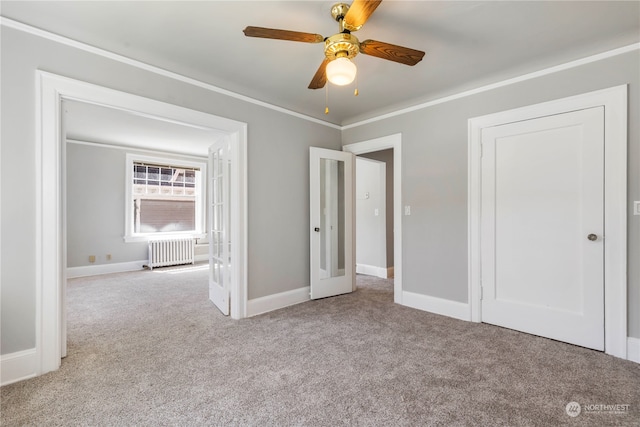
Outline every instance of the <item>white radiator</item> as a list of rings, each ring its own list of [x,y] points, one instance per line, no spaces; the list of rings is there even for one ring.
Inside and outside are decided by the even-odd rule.
[[[160,267],[185,264],[194,264],[195,260],[194,252],[195,246],[195,240],[192,238],[173,238],[167,239],[150,240],[148,245],[149,251],[149,262],[148,266],[151,270],[155,267]]]

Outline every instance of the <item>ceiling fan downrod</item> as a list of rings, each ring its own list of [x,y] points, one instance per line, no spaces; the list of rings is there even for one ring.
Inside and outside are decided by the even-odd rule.
[[[349,5],[342,3],[337,3],[332,6],[331,13],[332,17],[338,22],[339,26],[339,33],[348,33],[351,31],[345,27],[344,17],[345,17],[349,9]]]
[[[332,16],[339,24],[339,32],[332,36],[325,38],[325,51],[324,51],[326,58],[332,61],[338,58],[344,57],[352,60],[359,52],[359,41],[345,26],[344,18],[349,10],[349,5],[342,3],[338,3],[332,6],[331,12]]]

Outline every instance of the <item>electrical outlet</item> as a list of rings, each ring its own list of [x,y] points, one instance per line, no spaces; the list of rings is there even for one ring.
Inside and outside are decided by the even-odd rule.
[[[633,215],[640,215],[640,201],[634,201],[634,206]]]
[[[94,255],[90,255],[89,257],[89,261],[90,263],[94,263],[96,260],[96,256]]]
[[[407,205],[404,208],[404,212],[405,216],[407,216],[411,215],[411,206]]]

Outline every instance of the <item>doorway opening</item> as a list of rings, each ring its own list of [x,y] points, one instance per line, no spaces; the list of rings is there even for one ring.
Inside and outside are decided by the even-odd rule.
[[[58,369],[64,352],[64,323],[65,319],[63,293],[66,276],[66,214],[63,183],[64,171],[64,145],[65,137],[62,104],[64,100],[73,100],[115,109],[168,122],[179,123],[203,129],[216,130],[238,148],[238,166],[235,170],[238,190],[234,198],[240,213],[235,222],[238,238],[234,247],[234,281],[229,290],[231,301],[231,315],[235,318],[246,317],[246,235],[247,224],[246,205],[246,155],[247,133],[246,124],[205,113],[59,76],[47,72],[37,71],[37,91],[38,95],[35,163],[36,199],[36,257],[35,261],[36,279],[36,365],[33,370],[36,376]],[[209,144],[201,147],[206,157]]]
[[[180,264],[206,260],[208,245],[206,230],[206,184],[202,181],[207,175],[207,158],[201,154],[199,146],[209,144],[221,136],[219,132],[137,115],[131,112],[64,98],[62,102],[61,130],[63,142],[61,149],[62,177],[62,225],[63,229],[62,262],[67,279],[84,276],[96,276],[96,286],[101,274],[140,270],[146,265],[153,266]],[[61,357],[66,356],[67,338],[67,304],[66,281],[64,281],[61,297]],[[158,250],[154,257],[155,262],[148,262],[151,241]],[[176,139],[183,142],[178,148],[175,143]]]
[[[371,275],[381,278],[393,278],[394,266],[393,225],[393,148],[380,151],[362,154],[356,157],[356,181],[355,185],[356,225],[356,273]]]
[[[392,206],[392,209],[385,208],[387,215],[391,212],[392,222],[392,229],[388,231],[385,220],[385,256],[383,262],[387,266],[387,277],[391,274],[394,280],[394,302],[402,305],[402,194],[401,190],[402,164],[402,153],[401,148],[402,142],[401,133],[343,146],[343,150],[359,156],[377,159],[385,159],[391,162],[390,178],[392,189],[385,192],[385,197],[391,200],[386,201],[385,206]],[[363,196],[357,194],[356,198]],[[392,271],[388,270],[392,265]],[[381,212],[378,211],[378,218]],[[381,274],[381,270],[376,270]],[[392,196],[389,196],[391,190]],[[358,250],[356,246],[356,254]]]

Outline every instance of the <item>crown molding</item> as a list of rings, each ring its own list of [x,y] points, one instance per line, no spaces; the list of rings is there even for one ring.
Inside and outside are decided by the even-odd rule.
[[[329,127],[334,129],[341,130],[341,126],[325,121],[291,110],[281,107],[221,88],[217,86],[152,65],[90,45],[34,27],[2,16],[0,16],[0,25],[40,37],[52,41],[106,58],[166,77],[226,96],[266,108],[298,118]]]
[[[284,108],[221,88],[217,86],[167,70],[65,37],[4,17],[0,15],[0,25],[34,35],[91,53],[160,75],[233,98],[328,127],[342,131],[412,112],[495,89],[518,83],[598,61],[640,49],[640,43],[636,43],[551,67],[455,94],[411,106],[342,126],[325,121],[291,110]]]
[[[499,88],[558,72],[584,65],[640,49],[640,43],[636,43],[630,45],[593,55],[587,57],[537,71],[529,73],[516,77],[462,92],[412,106],[350,124],[342,126],[341,130],[346,130],[378,121],[434,106],[440,104]]]

